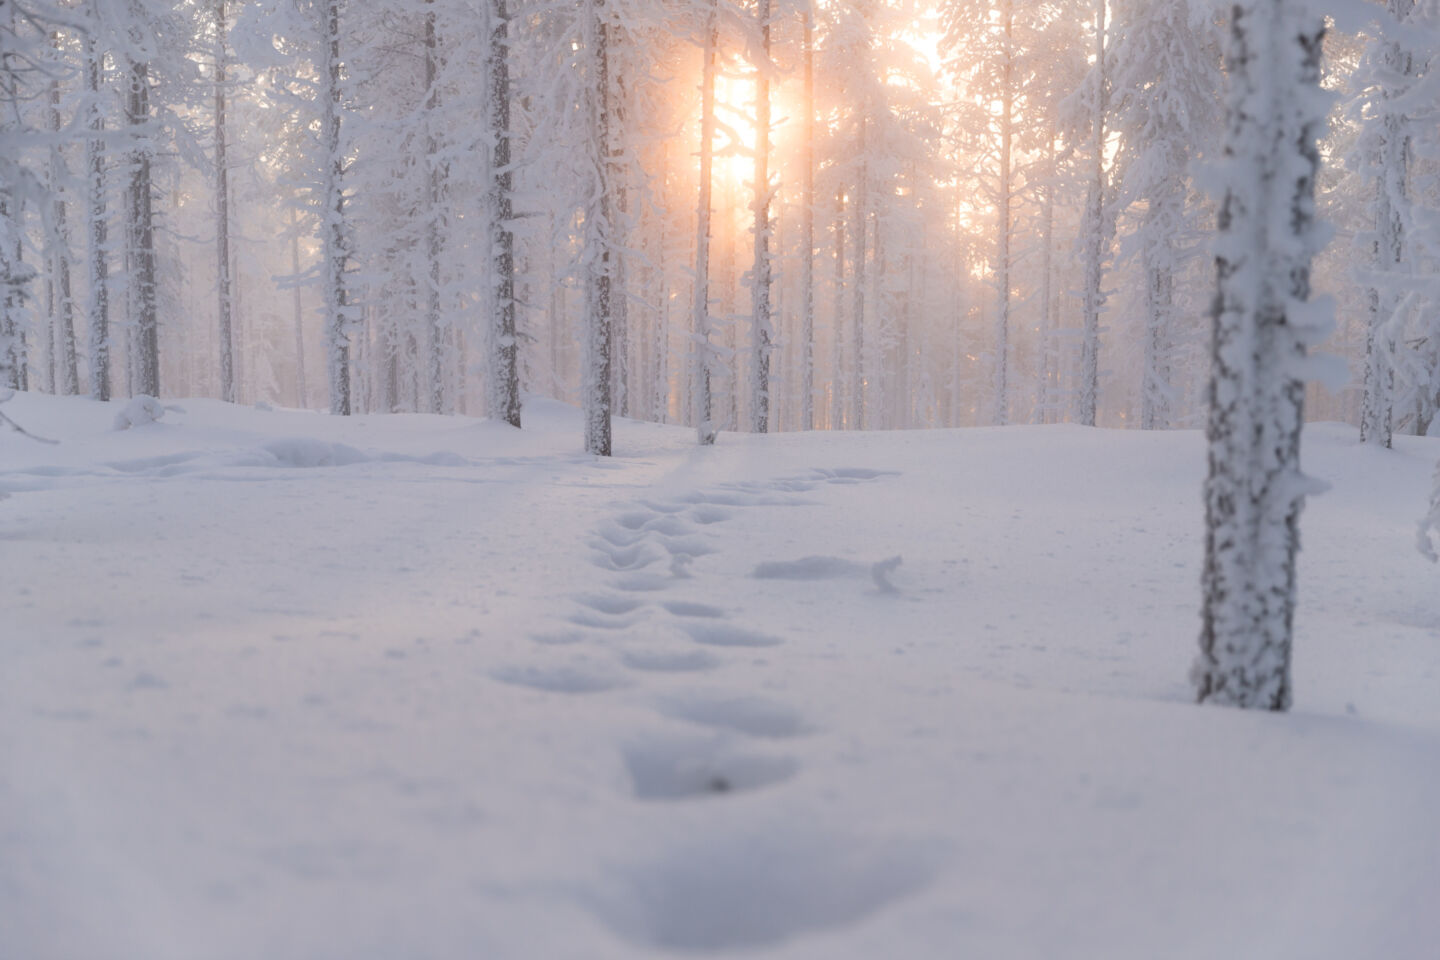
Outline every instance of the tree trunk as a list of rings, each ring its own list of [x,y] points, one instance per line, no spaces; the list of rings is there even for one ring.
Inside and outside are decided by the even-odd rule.
[[[130,179],[128,189],[128,256],[135,323],[131,374],[132,392],[150,396],[160,396],[158,327],[158,300],[154,233],[152,159],[154,151],[150,126],[150,84],[147,63],[131,61],[129,69],[129,89],[127,99],[127,118],[133,141]]]
[[[491,263],[495,295],[492,311],[494,348],[491,376],[492,392],[490,414],[517,428],[521,426],[521,413],[514,277],[513,190],[510,131],[509,16],[506,0],[494,0],[492,29],[489,50],[489,111],[493,141],[492,194],[490,229]]]
[[[833,287],[832,362],[830,430],[841,430],[844,425],[844,387],[845,375],[843,337],[845,322],[845,267],[847,254],[846,245],[846,199],[843,181],[836,186],[835,213],[833,224],[835,254]]]
[[[585,217],[585,246],[588,259],[586,349],[582,404],[585,422],[585,448],[588,453],[606,457],[612,454],[611,415],[612,411],[611,268],[611,184],[612,176],[609,53],[609,15],[603,0],[586,0],[588,35],[585,40],[592,69],[593,89],[589,91],[591,148],[598,181]]]
[[[1407,260],[1404,211],[1408,203],[1408,118],[1389,102],[1396,96],[1390,85],[1409,77],[1413,70],[1411,55],[1394,39],[1384,41],[1383,63],[1391,77],[1382,92],[1380,114],[1381,138],[1374,200],[1375,236],[1372,252],[1372,266],[1378,281],[1368,289],[1369,309],[1360,431],[1360,441],[1388,448],[1392,447],[1395,337],[1386,330],[1400,301],[1393,287]],[[1388,0],[1387,10],[1398,25],[1407,20],[1414,4],[1412,0]]]
[[[1053,322],[1053,243],[1055,171],[1055,137],[1053,127],[1047,133],[1046,154],[1046,177],[1043,185],[1042,228],[1040,355],[1038,382],[1039,423],[1046,424],[1054,422],[1054,407],[1057,400],[1053,382],[1057,367],[1055,351],[1057,337]]]
[[[54,221],[50,262],[54,299],[52,312],[54,389],[58,394],[73,395],[79,393],[79,386],[71,270],[71,256],[68,207],[65,197],[69,176],[60,147],[56,144],[51,146],[49,153],[49,177],[54,196],[52,209]],[[50,85],[49,127],[58,140],[62,126],[59,108],[61,98],[59,81],[53,78]],[[62,42],[59,32],[52,35],[52,43],[58,51]]]
[[[866,411],[865,322],[866,311],[868,235],[868,166],[865,156],[868,146],[868,117],[862,117],[859,125],[858,151],[860,162],[856,178],[856,197],[852,207],[854,247],[853,257],[852,326],[852,345],[854,365],[851,370],[851,429],[864,430]]]
[[[803,67],[804,73],[804,101],[802,127],[803,146],[802,151],[801,241],[802,245],[800,318],[801,322],[801,430],[815,429],[814,384],[815,257],[814,252],[815,165],[814,150],[815,128],[814,55],[814,0],[807,0],[804,11]]]
[[[295,279],[292,294],[293,323],[295,339],[296,396],[298,406],[302,409],[308,408],[305,360],[302,294],[298,279],[300,272],[300,256],[298,219],[295,209],[292,205],[288,210],[290,238],[291,274]]]
[[[1308,345],[1319,342],[1330,326],[1305,305],[1310,295],[1310,261],[1323,239],[1314,222],[1314,187],[1320,160],[1315,140],[1324,130],[1327,105],[1319,90],[1324,22],[1296,0],[1245,0],[1232,4],[1225,63],[1230,77],[1223,168],[1227,189],[1217,220],[1217,293],[1213,315],[1212,372],[1209,388],[1209,471],[1205,486],[1206,536],[1200,652],[1192,671],[1199,701],[1284,711],[1291,703],[1290,661],[1299,519],[1306,485],[1298,467],[1305,384],[1297,376]]]
[[[217,224],[217,274],[218,322],[221,398],[224,402],[235,403],[231,280],[229,204],[226,123],[226,0],[214,0],[214,14],[217,37],[214,83],[215,189]]]
[[[1084,273],[1081,372],[1078,419],[1082,425],[1095,426],[1097,417],[1098,389],[1099,315],[1104,304],[1103,281],[1103,264],[1108,240],[1105,225],[1106,176],[1105,159],[1107,98],[1106,53],[1106,0],[1096,0],[1095,21],[1096,40],[1095,87],[1092,107],[1090,152],[1092,165],[1084,216],[1083,269]]]
[[[97,50],[93,34],[87,34],[85,40],[86,84],[90,99],[88,107],[92,137],[86,141],[89,296],[88,321],[88,348],[92,398],[106,402],[111,396],[109,321],[108,216],[105,179],[104,120],[99,97],[101,82],[101,55]]]
[[[751,281],[754,367],[751,425],[753,432],[764,433],[769,431],[771,403],[770,387],[772,328],[771,303],[772,269],[769,245],[771,232],[769,167],[770,141],[770,82],[771,0],[758,0],[757,11],[762,43],[761,48],[763,60],[756,76],[756,140],[754,160],[754,220],[753,231],[754,251]]]
[[[715,85],[718,38],[718,15],[715,0],[712,1],[705,29],[705,45],[703,53],[702,106],[693,317],[692,346],[690,351],[692,415],[697,428],[698,442],[702,445],[714,444],[718,432],[713,422],[712,373],[712,346],[710,340],[710,288],[709,271],[712,207],[712,187],[713,143],[715,132]]]
[[[424,328],[425,411],[435,414],[450,412],[444,366],[444,337],[441,314],[441,258],[445,241],[442,228],[445,172],[439,156],[439,145],[436,131],[440,101],[438,75],[438,44],[435,12],[427,8],[424,19],[424,79],[426,91],[424,105],[426,183],[425,202],[425,287]],[[433,6],[433,0],[426,0],[427,7]]]
[[[324,151],[322,218],[327,359],[331,414],[349,416],[352,412],[349,312],[347,281],[349,232],[346,223],[344,188],[345,161],[341,149],[341,115],[340,0],[327,0],[321,62],[322,98],[321,134]]]
[[[1008,349],[1011,283],[1010,275],[1011,261],[1012,148],[1015,105],[1013,39],[1014,10],[1012,0],[1005,0],[1001,13],[1005,44],[1005,59],[1002,67],[1000,129],[999,182],[997,202],[997,250],[996,265],[997,309],[995,321],[994,405],[993,424],[999,426],[1007,425],[1009,416]]]

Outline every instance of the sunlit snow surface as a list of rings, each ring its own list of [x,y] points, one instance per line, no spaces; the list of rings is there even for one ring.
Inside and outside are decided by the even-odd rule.
[[[1352,429],[1322,424],[1306,432],[1306,470],[1334,486],[1305,512],[1293,713],[1283,716],[1193,707],[1185,680],[1197,632],[1202,444],[1199,435],[1054,428],[736,437],[702,451],[684,429],[619,422],[614,461],[582,456],[578,416],[552,402],[531,402],[524,433],[477,420],[420,416],[332,417],[173,400],[160,421],[114,430],[123,405],[19,395],[5,412],[58,447],[0,434],[0,626],[0,958],[16,960],[590,960],[718,954],[821,960],[1433,957],[1440,930],[1440,573],[1412,548],[1439,442],[1401,438],[1391,454],[1358,448]]]

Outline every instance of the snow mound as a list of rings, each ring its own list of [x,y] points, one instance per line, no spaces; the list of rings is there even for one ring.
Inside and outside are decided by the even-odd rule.
[[[833,835],[790,823],[734,835],[716,830],[653,861],[622,872],[598,905],[600,918],[620,936],[654,947],[673,950],[710,951],[753,948],[785,941],[803,932],[850,926],[886,906],[922,890],[934,878],[934,852],[916,843],[891,844],[861,837]],[[655,776],[645,782],[666,787],[673,785],[664,776]],[[676,777],[682,787],[687,777]]]
[[[262,449],[272,457],[278,466],[304,468],[343,466],[371,462],[374,458],[355,448],[343,444],[323,441],[305,437],[292,437],[268,443]]]
[[[113,430],[121,431],[159,421],[168,409],[155,398],[147,395],[139,395],[130,399],[115,417],[113,423]]]

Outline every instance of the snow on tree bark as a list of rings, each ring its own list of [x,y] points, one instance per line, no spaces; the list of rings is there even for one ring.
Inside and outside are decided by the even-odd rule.
[[[815,251],[814,246],[815,165],[814,152],[815,126],[814,59],[814,0],[806,0],[804,9],[803,66],[802,169],[801,210],[801,317],[801,430],[815,429],[814,392]]]
[[[322,111],[321,123],[323,179],[321,228],[322,232],[327,360],[331,414],[349,416],[352,412],[348,315],[349,309],[346,273],[349,259],[349,234],[346,222],[344,186],[345,160],[341,147],[342,92],[341,87],[340,0],[327,0],[324,10],[324,34],[322,38],[320,68]]]
[[[99,99],[102,64],[93,32],[85,36],[85,62],[90,136],[86,141],[89,298],[88,317],[88,349],[92,398],[106,402],[111,396],[109,311],[108,214],[105,176],[104,119]]]
[[[1323,244],[1323,231],[1315,224],[1314,191],[1319,159],[1316,141],[1325,126],[1326,98],[1319,88],[1324,23],[1295,0],[1244,0],[1231,5],[1225,56],[1229,75],[1223,169],[1224,194],[1216,240],[1217,293],[1213,312],[1212,371],[1209,389],[1208,474],[1205,486],[1206,535],[1200,651],[1191,673],[1200,702],[1285,711],[1292,701],[1290,666],[1299,518],[1307,485],[1299,469],[1306,349],[1329,331],[1328,310],[1310,302],[1310,260]]]
[[[217,39],[216,44],[214,72],[214,146],[217,255],[217,303],[221,399],[226,402],[235,403],[234,364],[232,330],[232,305],[229,202],[226,114],[226,0],[215,0],[213,13]]]
[[[770,390],[772,323],[771,310],[772,268],[769,244],[771,231],[770,213],[771,191],[769,170],[770,150],[770,88],[771,0],[758,0],[756,14],[761,37],[761,52],[763,59],[756,78],[756,142],[754,152],[754,219],[753,230],[754,252],[751,278],[754,376],[752,402],[752,431],[759,433],[768,432],[770,424]]]
[[[694,297],[692,316],[692,344],[689,353],[693,419],[697,429],[698,442],[702,445],[714,444],[718,431],[713,421],[712,372],[712,346],[710,338],[710,257],[715,121],[715,85],[718,38],[718,12],[716,0],[712,0],[706,21],[703,53],[702,104],[695,266]]]
[[[584,217],[587,282],[584,372],[582,382],[582,407],[585,426],[585,448],[588,453],[606,457],[612,455],[611,416],[612,341],[611,336],[611,181],[612,177],[609,54],[608,46],[610,30],[605,0],[586,0],[586,45],[592,82],[587,89],[590,158],[595,180]]]
[[[1377,115],[1369,119],[1378,136],[1372,174],[1374,180],[1372,266],[1374,277],[1367,292],[1369,304],[1360,426],[1360,442],[1388,448],[1392,446],[1396,342],[1388,328],[1402,299],[1395,282],[1406,267],[1407,252],[1409,120],[1395,101],[1403,97],[1414,69],[1412,56],[1395,37],[1380,39],[1382,76]],[[1387,0],[1387,10],[1393,23],[1388,29],[1400,29],[1414,7],[1414,0]]]
[[[134,319],[133,353],[131,357],[130,380],[132,393],[158,397],[160,393],[158,317],[152,163],[154,152],[151,115],[149,65],[145,61],[131,59],[128,70],[129,87],[126,102],[127,119],[133,143],[130,159],[130,175],[127,194],[127,258],[130,274],[131,303]]]
[[[52,315],[52,365],[54,372],[54,392],[72,396],[79,392],[78,367],[74,320],[69,221],[66,191],[70,178],[59,142],[62,133],[60,84],[57,77],[50,81],[49,128],[56,141],[49,149],[49,185],[54,194],[52,205],[53,220],[49,240],[52,249],[49,261],[53,292]],[[52,45],[58,53],[61,46],[61,34],[57,31],[52,34]]]
[[[511,83],[509,69],[509,16],[506,0],[493,0],[488,69],[489,119],[493,141],[490,220],[491,268],[495,289],[492,310],[492,356],[490,412],[516,428],[521,427],[521,407],[518,362],[518,340],[516,327],[513,185],[510,126]]]
[[[1082,267],[1083,271],[1081,364],[1078,422],[1091,427],[1096,424],[1099,387],[1099,317],[1104,304],[1104,262],[1110,239],[1106,227],[1106,195],[1108,186],[1105,159],[1108,100],[1106,59],[1106,0],[1096,0],[1095,15],[1096,59],[1092,75],[1089,107],[1091,130],[1089,147],[1091,168],[1083,219]]]

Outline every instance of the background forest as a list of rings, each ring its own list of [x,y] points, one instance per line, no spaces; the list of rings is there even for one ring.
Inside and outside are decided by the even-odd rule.
[[[861,429],[1064,421],[1159,428],[1201,424],[1214,270],[1206,249],[1215,216],[1204,173],[1223,132],[1220,26],[1210,5],[1179,0],[789,3],[784,0],[2,0],[0,102],[0,380],[13,387],[78,394],[200,396],[333,410],[487,413],[519,423],[522,391],[574,402],[606,380],[615,414],[719,430]],[[1324,349],[1345,359],[1352,374],[1309,389],[1307,417],[1359,422],[1368,390],[1375,434],[1426,432],[1440,391],[1437,297],[1427,277],[1437,250],[1437,139],[1428,52],[1436,47],[1434,4],[1392,0],[1358,33],[1358,16],[1327,32],[1324,85],[1334,93],[1317,202],[1336,235],[1315,265],[1316,288],[1337,300],[1337,327]]]

